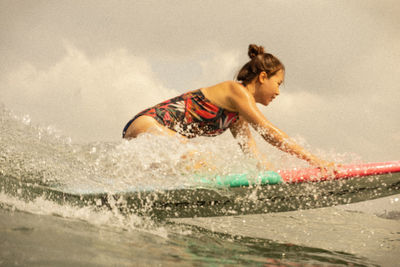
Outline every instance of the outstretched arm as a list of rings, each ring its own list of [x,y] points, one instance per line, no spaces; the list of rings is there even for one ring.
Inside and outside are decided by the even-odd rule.
[[[262,169],[266,169],[270,170],[274,168],[270,162],[267,159],[264,154],[261,153],[258,149],[255,141],[251,133],[247,122],[243,118],[239,118],[239,120],[230,127],[231,132],[235,139],[237,140],[240,147],[244,153],[249,155],[254,158],[258,161],[258,167]]]
[[[302,147],[294,142],[288,135],[276,127],[270,122],[268,121],[257,107],[254,98],[244,87],[232,84],[232,93],[229,99],[231,103],[239,113],[239,115],[255,129],[267,142],[281,150],[295,156],[308,162],[312,165],[325,168],[334,166],[332,164],[320,159],[306,150]]]

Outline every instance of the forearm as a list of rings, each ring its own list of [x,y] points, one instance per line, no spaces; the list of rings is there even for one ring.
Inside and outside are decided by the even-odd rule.
[[[313,165],[317,165],[319,160],[320,159],[299,145],[289,138],[285,138],[278,147],[280,149],[299,158],[308,162]]]
[[[288,153],[308,162],[313,165],[318,165],[320,159],[299,145],[291,139],[286,134],[279,130],[275,129],[271,129],[270,131],[261,133],[263,137],[267,142],[276,147],[282,151]]]

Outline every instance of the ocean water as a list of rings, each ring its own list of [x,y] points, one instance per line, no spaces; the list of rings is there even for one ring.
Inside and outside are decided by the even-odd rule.
[[[32,198],[26,198],[23,191],[9,192],[1,186],[0,199],[0,266],[220,266],[246,265],[265,266],[397,266],[400,261],[400,194],[348,205],[274,213],[196,218],[155,219],[144,215],[123,213],[117,208],[104,208],[98,205],[77,206],[53,201],[39,194]],[[53,128],[34,125],[28,116],[18,117],[2,106],[0,112],[0,178],[3,182],[10,177],[19,181],[20,185],[32,184],[82,192],[105,192],[112,193],[135,188],[160,191],[194,185],[190,178],[197,169],[196,162],[207,162],[201,166],[201,171],[213,173],[256,172],[256,163],[243,156],[239,148],[225,136],[221,138],[199,138],[184,144],[175,139],[145,135],[131,141],[83,143],[76,143]],[[271,158],[277,168],[304,166],[301,162],[276,152],[271,152]],[[338,162],[352,162],[361,160],[350,155],[328,154],[328,157]]]

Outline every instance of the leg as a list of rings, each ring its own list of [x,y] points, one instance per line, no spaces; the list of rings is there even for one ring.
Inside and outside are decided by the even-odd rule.
[[[179,136],[182,143],[186,143],[188,139],[183,136],[179,135],[175,132],[157,122],[155,119],[149,116],[143,115],[134,120],[128,128],[125,133],[124,139],[130,139],[135,138],[139,135],[143,133],[149,133],[158,135],[171,136]],[[207,163],[206,157],[202,156],[200,159],[196,159],[196,153],[199,153],[195,150],[188,152],[188,155],[184,155],[181,157],[182,159],[192,161],[193,166],[190,165],[186,166],[187,171],[191,169],[198,170],[202,168],[212,169],[215,170],[214,165]]]
[[[155,119],[149,116],[144,115],[135,119],[131,124],[126,131],[124,138],[126,139],[130,139],[135,138],[140,134],[145,132],[154,134],[158,135],[175,136],[178,134],[176,132],[171,130],[157,122]]]

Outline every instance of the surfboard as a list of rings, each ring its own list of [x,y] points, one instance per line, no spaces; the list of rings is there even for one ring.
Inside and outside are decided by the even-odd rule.
[[[122,192],[85,192],[66,190],[53,186],[31,182],[23,182],[15,177],[5,176],[0,176],[0,187],[1,191],[29,200],[42,197],[62,204],[66,203],[78,206],[91,206],[101,209],[105,208],[118,209],[123,213],[129,214],[133,213],[141,215],[151,216],[158,219],[165,218],[204,216],[216,216],[276,212],[323,207],[356,202],[392,195],[400,193],[400,161],[387,162],[341,165],[335,173],[322,173],[318,168],[297,168],[284,170],[261,172],[256,174],[198,175],[193,178],[198,181],[191,187],[186,187],[164,190],[148,190],[134,187]]]
[[[297,168],[285,170],[272,171],[268,171],[257,173],[257,175],[252,177],[251,174],[239,174],[217,175],[212,179],[206,176],[197,175],[199,181],[203,183],[217,186],[238,187],[243,186],[272,184],[287,183],[319,182],[329,180],[345,179],[390,173],[400,172],[400,161],[391,161],[389,162],[366,163],[356,164],[339,165],[334,172],[324,172],[317,168]]]

